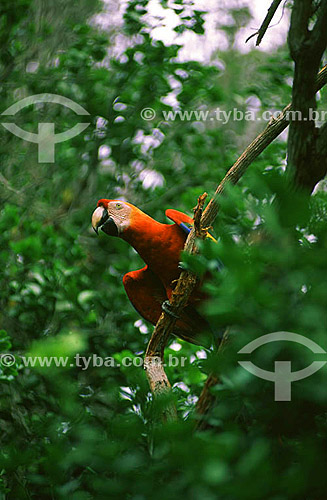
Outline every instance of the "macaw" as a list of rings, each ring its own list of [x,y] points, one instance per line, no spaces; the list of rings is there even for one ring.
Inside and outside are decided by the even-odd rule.
[[[184,246],[188,234],[193,223],[193,219],[185,214],[176,210],[169,209],[164,213],[174,224],[164,224],[155,220],[135,206],[125,201],[118,200],[100,199],[92,216],[92,225],[97,234],[100,227],[109,236],[120,237],[134,247],[146,265],[141,269],[129,272],[123,276],[123,284],[128,297],[134,307],[144,319],[155,325],[160,317],[163,308],[169,314],[169,303],[175,283],[180,274],[180,254]],[[188,304],[184,309],[175,323],[174,334],[179,337],[189,342],[207,347],[212,346],[213,333],[206,319],[198,312],[196,306],[206,297],[199,288],[193,292]]]

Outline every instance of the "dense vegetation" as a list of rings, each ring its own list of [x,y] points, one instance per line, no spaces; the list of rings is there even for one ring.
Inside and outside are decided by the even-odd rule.
[[[55,146],[55,163],[38,163],[37,144],[23,141],[1,127],[0,222],[0,351],[16,355],[15,365],[0,367],[1,392],[0,399],[0,499],[91,499],[95,498],[172,499],[183,497],[202,500],[223,499],[313,500],[325,498],[327,455],[327,368],[292,385],[291,402],[274,402],[273,384],[252,376],[238,365],[238,350],[253,339],[270,332],[289,331],[307,336],[326,349],[327,273],[327,194],[323,180],[311,197],[294,190],[285,171],[286,139],[284,135],[273,143],[250,168],[239,184],[226,192],[214,230],[219,243],[203,242],[200,255],[187,259],[185,264],[201,275],[210,269],[213,278],[205,285],[211,297],[204,310],[214,328],[230,325],[229,343],[219,356],[179,340],[167,347],[167,355],[187,356],[187,365],[167,368],[180,418],[178,422],[159,424],[160,402],[153,402],[143,370],[139,367],[54,367],[25,367],[19,356],[84,356],[113,357],[118,364],[124,356],[143,356],[153,326],[144,323],[127,300],[121,281],[123,273],[141,267],[140,257],[122,241],[102,234],[97,238],[90,227],[90,217],[99,198],[124,198],[164,223],[164,210],[171,207],[191,213],[198,195],[206,191],[211,194],[225,173],[264,124],[251,121],[164,121],[162,113],[178,105],[181,110],[249,109],[252,105],[261,110],[282,109],[291,99],[292,62],[286,45],[270,53],[254,49],[242,54],[234,46],[235,34],[252,19],[248,8],[229,6],[226,24],[219,22],[216,30],[226,35],[226,49],[213,54],[210,63],[178,58],[182,46],[153,39],[147,0],[128,2],[122,21],[112,22],[104,29],[96,16],[104,6],[88,1],[70,2],[25,0],[1,1],[0,76],[1,112],[23,97],[42,93],[63,94],[88,110],[91,124],[82,134]],[[38,122],[54,122],[57,134],[81,121],[72,111],[59,105],[44,104],[25,108],[10,120],[29,132],[36,132]],[[263,368],[273,370],[275,359],[292,359],[292,370],[304,368],[314,360],[310,350],[276,343],[263,347],[250,358]],[[210,371],[218,373],[221,382],[212,389],[218,400],[207,416],[207,430],[194,432],[194,404]],[[203,37],[205,13],[179,0],[173,8],[180,19],[176,33],[191,31]],[[155,109],[156,117],[149,122],[140,117],[143,108]],[[321,91],[319,108],[326,108],[326,91]],[[225,264],[222,272],[216,272],[217,258]]]

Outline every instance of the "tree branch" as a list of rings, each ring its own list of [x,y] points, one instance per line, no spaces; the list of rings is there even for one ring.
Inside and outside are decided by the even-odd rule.
[[[7,189],[7,190],[12,192],[18,195],[22,194],[17,190],[11,186],[10,182],[0,173],[0,183],[4,185]]]
[[[320,54],[320,58],[325,50],[327,42],[327,31],[326,27],[327,21],[327,1],[322,1],[317,12],[317,19],[314,27],[312,31],[312,46],[316,53]]]
[[[308,29],[309,18],[310,18],[312,7],[312,0],[294,0],[294,5],[292,10],[290,27],[288,37],[288,42],[291,55],[294,60],[301,54],[301,51],[308,42],[307,42],[309,34]]]
[[[176,322],[176,318],[187,302],[198,281],[195,275],[186,271],[182,271],[176,287],[172,295],[171,302],[171,310],[174,316],[168,314],[163,311],[156,325],[155,329],[149,342],[147,348],[144,361],[144,366],[152,393],[157,397],[167,396],[171,390],[171,386],[164,370],[163,362],[164,354],[164,348]],[[199,197],[197,206],[194,210],[194,220],[195,224],[194,228],[191,232],[201,237],[201,217],[204,204],[207,194],[205,193]],[[176,420],[177,416],[176,408],[172,402],[168,400],[162,416],[164,421]],[[195,245],[191,242],[190,254],[195,251]],[[188,246],[190,238],[188,236],[184,249],[185,251]]]
[[[219,378],[215,373],[211,373],[208,377],[200,395],[195,407],[196,414],[198,418],[196,424],[195,428],[198,430],[202,430],[208,427],[208,423],[205,418],[206,414],[208,413],[216,397],[211,392],[212,387],[219,383]],[[227,328],[220,344],[218,348],[217,354],[221,355],[224,348],[228,339],[229,328],[228,330]]]
[[[316,145],[315,168],[315,172],[319,179],[323,179],[327,173],[327,121],[319,130],[316,140]]]
[[[326,162],[327,162],[327,121],[319,130],[319,134],[317,140],[317,149],[321,156],[324,157]]]
[[[198,237],[203,238],[207,232],[202,230],[212,225],[218,213],[219,207],[218,198],[223,192],[227,183],[236,184],[248,167],[261,153],[288,125],[288,113],[292,108],[291,104],[284,109],[279,118],[270,121],[263,132],[257,136],[229,170],[218,186],[213,197],[210,201],[200,218],[200,231],[196,230]],[[169,393],[171,388],[163,366],[164,348],[176,322],[176,318],[166,313],[162,312],[149,342],[145,356],[144,366],[154,397]],[[171,309],[177,317],[188,301],[191,294],[198,283],[197,276],[183,269],[170,299]],[[195,252],[196,231],[194,227],[189,234],[183,250],[191,254]],[[327,64],[319,73],[316,83],[315,91],[320,90],[327,82]],[[163,415],[164,420],[171,420],[176,418],[176,410],[173,405],[169,404]],[[202,210],[204,200],[203,196],[199,198],[197,207],[193,218],[197,221]]]
[[[312,0],[294,0],[289,35],[289,44],[291,55],[295,62],[294,78],[292,96],[293,109],[297,112],[296,120],[292,121],[290,125],[288,147],[288,170],[292,175],[297,185],[311,192],[315,185],[321,178],[321,164],[316,162],[317,154],[317,145],[316,141],[318,135],[312,110],[316,110],[315,83],[322,55],[327,45],[327,1],[322,2],[317,12],[317,20],[313,30],[309,31],[309,23],[313,8]]]
[[[259,46],[268,28],[271,21],[279,6],[282,1],[283,0],[273,0],[273,1],[268,10],[267,14],[258,31],[247,38],[245,43],[246,43],[255,36],[258,35],[257,41],[256,42],[256,46]]]

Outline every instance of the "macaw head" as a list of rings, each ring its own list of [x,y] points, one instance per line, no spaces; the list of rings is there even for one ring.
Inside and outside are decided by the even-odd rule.
[[[92,215],[92,226],[97,234],[100,227],[108,236],[120,236],[130,225],[134,211],[139,209],[124,201],[116,200],[100,199],[97,204],[97,207]]]

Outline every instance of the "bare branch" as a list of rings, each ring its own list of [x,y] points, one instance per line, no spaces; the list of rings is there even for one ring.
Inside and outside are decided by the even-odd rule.
[[[294,3],[291,16],[291,21],[288,38],[288,42],[292,58],[295,60],[301,53],[301,49],[303,51],[307,43],[309,33],[308,30],[308,25],[310,17],[312,10],[312,0],[294,0]]]
[[[273,1],[269,8],[266,16],[263,22],[258,31],[247,38],[246,43],[252,38],[257,35],[258,35],[257,41],[256,42],[256,46],[259,46],[268,28],[270,23],[278,8],[282,0],[273,0]]]
[[[325,157],[325,158],[327,162],[327,122],[319,129],[319,133],[317,141],[317,150],[321,155]]]
[[[11,186],[10,182],[0,173],[0,183],[2,183],[7,189],[8,190],[16,194],[20,195],[21,193],[17,190]]]
[[[321,178],[321,163],[316,161],[317,153],[317,131],[314,117],[311,112],[316,108],[315,83],[322,55],[327,45],[327,1],[322,2],[316,12],[317,20],[313,30],[309,31],[309,22],[312,15],[313,5],[311,0],[294,0],[289,35],[289,44],[291,55],[295,62],[294,80],[292,94],[293,109],[299,112],[298,119],[291,122],[289,131],[288,152],[288,164],[287,168],[294,178],[295,184],[311,192],[315,185]]]
[[[317,11],[317,19],[314,27],[312,31],[312,46],[314,51],[316,52],[317,56],[320,55],[320,59],[326,47],[327,43],[327,2],[325,1],[320,3],[320,5]]]
[[[168,314],[163,311],[158,321],[147,347],[144,363],[144,368],[147,375],[152,393],[157,397],[170,394],[171,387],[163,366],[164,348],[171,333],[179,313],[183,309],[187,302],[198,281],[195,275],[186,271],[182,271],[171,300],[171,309],[173,316]],[[197,206],[194,210],[195,226],[200,238],[201,232],[201,219],[203,207],[207,194],[205,193],[199,197]],[[163,420],[168,421],[177,419],[176,409],[171,401],[168,401],[163,413]],[[195,252],[195,245],[192,245],[191,253]],[[194,228],[191,232],[195,234]],[[206,232],[203,237],[205,238]]]
[[[200,395],[195,408],[198,419],[195,426],[197,430],[202,430],[208,427],[208,423],[205,418],[215,399],[215,398],[211,391],[212,387],[219,383],[219,379],[215,373],[211,373],[208,377]],[[229,329],[227,329],[224,334],[223,338],[218,348],[218,354],[221,355],[228,339]]]
[[[206,233],[201,225],[201,216],[202,218],[204,204],[207,197],[207,193],[203,193],[198,199],[198,202],[196,207],[194,209],[194,223],[195,237],[198,238],[205,238],[206,234]]]
[[[327,173],[327,121],[319,130],[318,135],[316,139],[315,165],[315,172],[319,179],[323,179]]]

